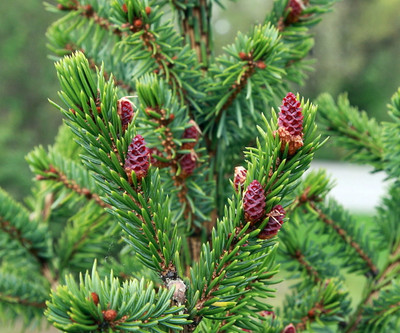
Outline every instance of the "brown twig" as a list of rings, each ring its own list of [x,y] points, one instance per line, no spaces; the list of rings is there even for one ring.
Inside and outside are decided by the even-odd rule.
[[[358,243],[343,229],[336,225],[334,221],[326,216],[322,211],[322,210],[317,207],[314,202],[310,202],[310,207],[317,213],[319,217],[323,222],[331,227],[343,240],[345,242],[353,248],[362,260],[366,263],[373,275],[376,275],[378,272],[378,268],[374,264],[367,254],[363,251]]]
[[[300,264],[302,266],[306,269],[307,272],[311,277],[314,281],[316,283],[320,282],[321,281],[318,271],[314,269],[306,259],[299,249],[298,249],[293,256]]]
[[[348,333],[354,332],[357,328],[361,321],[365,306],[372,304],[374,299],[378,298],[379,294],[383,288],[392,282],[392,280],[388,281],[382,285],[387,275],[395,269],[400,266],[400,258],[387,265],[387,267],[383,269],[379,275],[377,280],[374,284],[374,287],[370,288],[370,291],[359,305],[357,310],[353,316],[353,320],[346,330],[345,332]],[[396,249],[391,256],[393,258],[397,258],[400,254],[400,244]]]
[[[178,6],[174,5],[179,11],[180,15],[181,29],[185,39],[189,42],[191,47],[195,52],[199,61],[202,65],[202,69],[206,71],[208,67],[208,59],[211,55],[210,42],[210,28],[209,24],[210,20],[210,13],[211,9],[210,4],[207,4],[207,0],[198,0],[194,6],[190,6],[185,10],[182,11]],[[196,38],[196,31],[199,31],[199,38]],[[205,48],[205,54],[202,49],[202,48]]]
[[[218,124],[221,118],[224,111],[230,107],[236,98],[243,89],[247,84],[249,78],[254,74],[256,66],[254,62],[250,59],[247,64],[247,68],[246,69],[242,75],[239,83],[234,83],[231,88],[230,95],[226,102],[223,105],[219,111],[218,115],[215,121],[217,125]]]
[[[44,302],[39,302],[31,301],[15,296],[6,295],[2,293],[0,293],[0,300],[3,302],[22,305],[42,309],[46,308],[46,303]]]
[[[302,318],[298,324],[296,324],[296,330],[301,331],[306,329],[307,327],[307,323],[309,322],[313,322],[317,319],[316,318],[321,316],[322,314],[326,314],[330,312],[330,310],[329,309],[325,309],[323,304],[321,302],[317,302],[308,312],[307,315]]]
[[[38,254],[37,250],[36,249],[32,247],[32,242],[29,240],[23,237],[21,232],[18,228],[11,224],[11,222],[4,220],[0,215],[0,229],[4,232],[8,234],[11,238],[17,241],[41,264],[44,262],[44,258],[41,258]]]
[[[98,205],[103,208],[111,208],[111,206],[106,203],[100,198],[98,194],[92,192],[88,189],[80,186],[73,180],[68,179],[66,175],[56,168],[54,166],[50,165],[48,170],[44,171],[49,175],[47,176],[38,175],[37,178],[39,180],[49,180],[61,182],[66,188],[70,189],[80,195],[84,196],[87,200],[92,200]]]

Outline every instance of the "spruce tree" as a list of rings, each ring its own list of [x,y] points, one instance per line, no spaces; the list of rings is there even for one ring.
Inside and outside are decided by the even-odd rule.
[[[393,97],[389,110],[393,122],[379,124],[350,105],[345,94],[336,101],[328,94],[322,95],[313,103],[290,91],[293,83],[302,84],[310,67],[307,56],[314,45],[310,30],[333,5],[334,0],[277,0],[262,24],[255,25],[248,34],[238,32],[236,39],[217,57],[213,52],[211,16],[213,6],[222,5],[218,0],[180,0],[166,1],[136,0],[58,0],[58,4],[46,6],[61,17],[48,30],[49,48],[52,52],[60,85],[60,102],[50,101],[64,116],[65,121],[51,147],[37,147],[26,158],[35,176],[32,194],[22,205],[0,191],[0,311],[5,322],[22,317],[27,325],[37,323],[44,315],[52,325],[64,332],[304,332],[395,332],[400,326],[400,223],[400,192],[398,184],[400,176],[400,89]],[[360,225],[340,204],[327,196],[333,185],[323,170],[303,176],[324,140],[325,133],[349,152],[350,161],[373,165],[375,171],[385,171],[392,184],[371,222]],[[274,309],[270,304],[280,269],[286,271],[295,284],[280,307]],[[343,282],[348,271],[365,277],[366,285],[358,302],[352,302]],[[316,114],[322,125],[317,129]]]

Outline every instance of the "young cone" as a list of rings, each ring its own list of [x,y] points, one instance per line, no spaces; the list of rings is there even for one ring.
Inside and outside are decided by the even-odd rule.
[[[290,11],[286,20],[286,22],[290,24],[298,21],[301,14],[304,8],[304,4],[302,0],[290,0],[287,8],[290,10]]]
[[[239,187],[243,187],[243,185],[246,179],[247,171],[244,167],[240,166],[236,166],[234,172],[234,187],[237,192]]]
[[[190,142],[186,142],[182,144],[182,149],[193,149],[197,143],[199,138],[201,134],[201,131],[196,122],[192,120],[191,119],[189,123],[192,125],[192,126],[185,129],[183,136],[184,139],[193,139],[196,141]]]
[[[188,176],[191,175],[196,167],[197,162],[197,158],[196,154],[192,151],[191,153],[185,154],[183,155],[179,161],[180,164],[182,169],[182,173],[184,176]]]
[[[278,132],[281,142],[281,151],[285,151],[286,144],[290,145],[289,146],[288,154],[293,156],[299,148],[303,146],[303,119],[302,108],[300,107],[300,103],[296,98],[296,97],[293,93],[289,92],[283,100],[281,105],[280,110],[278,121]]]
[[[131,175],[132,171],[134,171],[136,175],[138,181],[147,175],[147,173],[149,166],[149,158],[150,152],[145,143],[144,138],[140,135],[136,135],[129,146],[127,155],[125,160],[124,169],[131,183],[132,182]]]
[[[264,217],[265,213],[264,208],[265,210],[265,202],[266,198],[265,197],[264,190],[261,185],[257,180],[253,180],[249,185],[244,195],[243,202],[244,213],[246,222],[250,222],[252,225],[259,221]]]
[[[132,120],[134,115],[133,103],[130,100],[125,97],[122,98],[117,101],[117,111],[120,118],[123,131],[125,131],[129,124]]]
[[[276,205],[268,215],[269,219],[268,223],[264,229],[262,230],[258,236],[258,238],[263,239],[268,239],[273,237],[277,234],[281,227],[284,221],[285,215],[285,211],[281,205]]]
[[[282,331],[282,333],[296,333],[296,329],[294,325],[292,324],[290,324],[286,326]]]

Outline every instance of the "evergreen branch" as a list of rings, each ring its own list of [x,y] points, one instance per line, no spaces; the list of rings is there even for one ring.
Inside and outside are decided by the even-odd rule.
[[[210,318],[217,318],[219,313],[234,313],[239,307],[241,312],[250,313],[265,310],[269,307],[254,299],[261,293],[272,292],[267,286],[273,282],[267,281],[277,272],[272,268],[274,255],[273,240],[258,240],[257,236],[266,226],[270,219],[269,213],[264,213],[257,223],[247,220],[242,194],[240,190],[228,203],[223,218],[217,222],[216,228],[211,235],[212,248],[210,243],[203,244],[199,262],[191,270],[192,284],[187,298],[198,300],[188,305],[188,310],[196,325],[203,317]],[[297,151],[293,156],[288,156],[288,147],[282,153],[280,138],[276,135],[278,123],[275,116],[270,123],[264,118],[264,128],[259,128],[260,137],[255,148],[250,148],[246,153],[248,168],[243,185],[244,189],[248,188],[256,179],[262,188],[264,205],[261,209],[265,212],[271,212],[288,190],[296,187],[296,181],[303,173],[311,161],[314,151],[319,145],[314,119],[316,108],[302,100],[304,116],[304,146]],[[241,320],[233,316],[226,318],[227,325],[237,325],[244,327],[253,326],[245,319]],[[202,275],[202,279],[195,278]]]
[[[111,208],[111,206],[106,203],[100,198],[98,194],[91,192],[88,188],[82,187],[82,188],[73,180],[67,178],[67,176],[53,166],[51,164],[49,169],[42,171],[48,176],[38,175],[36,180],[49,180],[53,181],[60,182],[67,188],[86,198],[88,201],[92,200],[98,205],[103,208]]]
[[[304,255],[305,254],[302,254],[300,250],[298,250],[295,252],[294,259],[296,259],[299,263],[300,265],[304,267],[308,274],[314,281],[315,283],[319,283],[321,280],[321,279],[317,270],[313,268],[309,262],[307,262],[307,260]]]
[[[378,125],[374,119],[368,119],[366,112],[360,112],[355,108],[350,106],[349,102],[346,95],[339,95],[337,105],[329,94],[324,94],[318,97],[318,102],[321,120],[324,125],[326,134],[331,135],[336,137],[336,143],[348,151],[348,158],[357,163],[363,164],[367,163],[373,166],[377,170],[383,170],[383,156],[382,129]]]
[[[362,323],[364,319],[364,313],[369,306],[371,307],[373,302],[378,299],[391,284],[393,284],[393,277],[397,275],[399,271],[400,265],[400,243],[398,247],[391,255],[391,259],[386,263],[386,267],[382,269],[374,282],[370,283],[369,292],[365,295],[363,300],[360,302],[356,311],[351,318],[345,332],[350,333],[356,331]],[[382,318],[379,314],[376,318]],[[385,305],[386,310],[388,310],[387,305]],[[394,288],[398,288],[398,286]]]
[[[229,97],[225,103],[221,106],[220,111],[216,119],[216,123],[218,124],[221,119],[223,112],[224,111],[230,107],[237,97],[241,91],[245,88],[248,83],[249,80],[254,73],[256,69],[256,66],[252,59],[247,61],[247,66],[244,67],[244,71],[240,78],[239,83],[234,83],[231,88],[231,90],[229,94]]]
[[[295,294],[291,297],[287,297],[283,306],[283,312],[282,317],[285,324],[293,323],[298,331],[302,331],[308,329],[311,325],[315,327],[323,328],[333,322],[341,322],[348,312],[349,302],[347,299],[347,294],[342,291],[338,281],[333,279],[322,281],[319,285],[304,289]]]
[[[334,183],[327,175],[326,170],[322,169],[316,171],[311,171],[305,178],[301,183],[296,192],[296,195],[292,203],[288,206],[286,210],[287,214],[290,214],[296,211],[299,207],[303,207],[306,203],[311,202],[317,203],[323,201],[333,187]]]
[[[10,320],[14,320],[18,316],[24,318],[26,323],[34,318],[39,318],[42,316],[48,294],[48,282],[29,267],[24,267],[17,269],[12,266],[2,264],[0,271],[0,312]]]
[[[189,323],[186,319],[187,315],[180,313],[184,307],[171,306],[170,301],[175,289],[168,290],[162,287],[156,292],[152,283],[147,283],[143,280],[130,280],[121,284],[118,278],[113,277],[112,272],[110,278],[106,278],[101,281],[94,264],[91,275],[80,276],[79,286],[74,280],[72,276],[67,276],[65,285],[52,292],[51,300],[47,302],[48,309],[44,312],[48,319],[56,327],[68,332],[77,332],[97,330],[101,331],[105,329],[110,332],[117,332],[135,329],[136,330],[152,332],[166,332],[170,329],[181,330],[183,325]]]
[[[140,78],[144,73],[143,69],[153,68],[154,72],[159,73],[164,76],[171,88],[179,94],[181,101],[199,110],[196,100],[200,96],[199,92],[194,90],[193,84],[199,85],[200,74],[196,69],[198,65],[193,52],[189,52],[189,48],[181,46],[181,39],[173,30],[172,26],[160,25],[160,15],[153,14],[153,10],[142,1],[127,0],[129,1],[116,1],[106,10],[102,10],[103,14],[109,15],[108,19],[100,17],[102,19],[112,21],[114,30],[118,31],[122,34],[116,39],[96,30],[96,25],[90,24],[79,25],[83,32],[69,37],[76,42],[71,42],[65,39],[65,30],[70,32],[69,25],[64,29],[60,26],[67,18],[53,25],[48,34],[53,42],[52,51],[62,55],[66,55],[64,50],[66,45],[75,45],[80,50],[85,50],[90,58],[96,60],[103,61],[105,57],[99,57],[99,54],[107,53],[110,47],[114,49],[113,56],[105,60],[105,68],[120,78],[115,82],[128,91],[133,91],[132,78]],[[93,13],[99,5],[94,0],[90,6]],[[92,42],[88,37],[94,36],[103,40]],[[123,51],[127,51],[122,60],[119,56]],[[171,46],[166,47],[167,43]]]
[[[13,200],[7,193],[0,189],[0,236],[6,235],[17,243],[20,247],[24,249],[41,265],[48,261],[51,256],[51,248],[49,235],[46,225],[40,223],[36,220],[30,220],[28,211],[21,205]],[[3,240],[4,248],[2,251],[6,252],[7,248],[12,252],[18,253],[15,248],[11,251],[9,247],[14,247],[15,242],[6,242],[6,245]]]
[[[296,285],[299,289],[311,287],[321,281],[335,277],[340,276],[339,268],[335,263],[336,254],[329,249],[321,248],[321,244],[313,239],[315,231],[316,217],[305,211],[294,212],[289,215],[290,220],[290,224],[283,228],[279,234],[281,241],[279,251],[281,257],[279,261],[286,270],[292,273],[291,278],[296,279],[301,278],[301,281]],[[303,273],[301,276],[299,273]]]
[[[127,83],[122,80],[116,78],[115,76],[108,73],[104,70],[103,75],[106,81],[110,80],[110,78],[112,78],[114,82],[115,85],[128,92],[128,94],[132,94],[134,91],[132,87]],[[91,69],[96,73],[96,69],[101,65],[95,63],[94,59],[88,57],[89,65]],[[80,49],[81,52],[85,54],[85,50]],[[79,49],[74,49],[77,50]]]
[[[217,118],[217,122],[213,125],[218,131],[217,137],[222,138],[222,125],[218,125],[220,121],[225,120],[226,116],[223,116],[224,111],[230,107],[246,86],[248,86],[247,91],[246,102],[239,106],[253,116],[254,114],[254,106],[260,103],[264,104],[264,95],[271,95],[271,86],[278,83],[282,77],[284,73],[277,65],[283,49],[282,43],[280,43],[278,31],[269,25],[255,27],[249,37],[240,33],[239,32],[234,44],[225,48],[226,54],[216,59],[218,63],[218,67],[214,66],[210,68],[210,73],[212,80],[207,91],[213,94],[208,102],[212,109],[205,111],[207,120],[214,114]],[[249,94],[252,90],[256,91],[256,94]],[[221,99],[216,97],[221,95],[225,96]],[[238,118],[239,128],[241,122]],[[251,85],[249,87],[250,81],[252,77]],[[253,102],[253,98],[258,99]]]
[[[114,83],[129,94],[134,94],[134,88],[131,81],[132,64],[123,63],[119,56],[121,55],[124,49],[119,43],[122,39],[114,35],[97,30],[95,29],[99,27],[89,24],[81,24],[80,17],[73,16],[61,19],[50,26],[47,32],[47,37],[49,40],[48,48],[55,54],[60,57],[72,54],[77,51],[84,53],[89,60],[90,68],[95,72],[97,67],[104,62],[104,66],[107,70],[103,70],[104,78],[108,81],[111,75],[108,73],[112,72]],[[104,54],[110,48],[114,48],[113,56],[111,57]],[[70,25],[77,25],[76,29],[71,31]],[[101,41],[95,41],[92,36],[95,37]]]
[[[118,226],[116,222],[112,220],[110,215],[105,215],[104,209],[99,209],[95,204],[87,205],[70,218],[67,225],[60,236],[56,249],[59,259],[59,275],[66,267],[70,271],[83,271],[91,267],[94,260],[105,255],[114,256],[110,251],[112,243],[117,241],[120,236]]]
[[[211,11],[212,5],[210,0],[197,0],[189,4],[188,2],[184,3],[179,3],[173,0],[173,4],[178,11],[178,19],[180,23],[180,30],[186,41],[196,53],[198,59],[201,64],[203,70],[207,69],[209,65],[209,58],[211,54],[211,29],[210,25]]]
[[[36,249],[30,248],[32,247],[32,243],[29,239],[25,238],[21,235],[21,230],[16,228],[10,221],[4,219],[4,218],[0,217],[0,230],[5,233],[8,234],[11,239],[15,240],[22,245],[22,247],[26,248],[30,254],[31,253],[39,262],[41,262],[41,258],[39,258]]]
[[[363,317],[363,321],[359,327],[362,331],[367,333],[381,331],[385,330],[390,332],[391,331],[396,330],[399,324],[400,304],[400,291],[399,284],[395,283],[392,289],[391,289],[381,293],[380,298],[375,300],[372,305],[366,309]]]
[[[56,182],[61,184],[66,188],[84,197],[89,201],[93,201],[99,206],[103,208],[110,208],[110,206],[102,200],[97,192],[102,193],[101,188],[94,183],[93,176],[80,164],[67,158],[67,156],[59,154],[56,150],[56,147],[50,148],[48,154],[41,146],[33,150],[26,158],[33,172],[37,174],[36,179],[41,181],[47,180]]]
[[[17,304],[25,306],[37,308],[42,309],[46,307],[46,305],[45,301],[42,302],[30,301],[26,299],[20,298],[16,296],[8,295],[0,292],[0,302],[2,303]]]
[[[144,73],[153,71],[154,73],[162,75],[171,88],[178,94],[182,103],[188,104],[192,105],[195,109],[200,110],[195,99],[202,95],[195,87],[201,83],[201,75],[198,70],[199,64],[196,59],[196,55],[191,51],[189,46],[182,47],[182,39],[173,28],[172,23],[160,23],[161,14],[154,13],[150,7],[146,7],[142,1],[127,0],[124,5],[122,0],[115,1],[113,16],[113,21],[120,25],[122,30],[127,29],[132,33],[123,39],[123,44],[129,46],[129,50],[124,57],[124,61],[131,62],[140,61],[134,74],[139,79]],[[126,6],[126,11],[123,10],[124,6]]]
[[[110,31],[118,36],[122,36],[123,32],[119,28],[114,26],[107,18],[101,16],[96,12],[94,7],[90,4],[83,5],[77,0],[73,0],[65,5],[61,4],[66,1],[62,0],[59,0],[60,3],[56,7],[61,11],[76,11],[82,16],[88,19],[92,19],[94,23],[103,29]]]
[[[306,77],[305,72],[313,69],[309,66],[310,61],[305,59],[311,50],[314,44],[313,36],[310,32],[310,28],[320,22],[322,14],[329,12],[332,6],[338,0],[275,0],[273,6],[272,11],[266,16],[265,23],[272,23],[279,31],[282,38],[282,42],[286,45],[287,50],[282,57],[282,65],[285,69],[286,73],[286,80],[302,85]]]
[[[389,106],[389,115],[393,122],[387,122],[383,123],[383,146],[384,150],[383,155],[385,166],[385,171],[388,173],[389,177],[396,179],[398,181],[400,178],[400,155],[397,149],[400,143],[399,139],[400,127],[400,89],[393,95],[391,99],[391,103]]]
[[[378,240],[377,245],[379,248],[386,251],[389,250],[389,253],[396,253],[396,252],[400,245],[400,233],[398,219],[400,215],[400,207],[398,203],[400,199],[400,188],[396,182],[390,186],[388,190],[388,195],[382,199],[382,203],[378,206],[375,218],[378,222],[380,218],[385,223],[378,223],[375,225],[374,232]]]
[[[116,110],[117,102],[115,89],[112,80],[105,82],[104,77],[100,71],[97,76],[97,84],[90,75],[89,63],[83,54],[79,53],[73,56],[65,58],[56,65],[63,90],[60,94],[69,110],[58,107],[68,119],[68,124],[77,136],[87,154],[83,156],[85,162],[94,175],[96,180],[106,193],[105,199],[107,204],[112,206],[112,212],[119,220],[122,227],[129,236],[127,240],[135,249],[139,258],[145,265],[165,274],[172,270],[176,272],[175,266],[180,264],[178,259],[179,255],[177,251],[180,247],[180,237],[177,237],[177,225],[171,225],[171,215],[168,209],[169,203],[160,185],[160,178],[157,170],[152,169],[143,169],[141,175],[137,169],[128,168],[130,161],[128,155],[128,141],[133,150],[135,148],[137,135],[132,142],[134,127],[132,123],[125,131],[122,127],[121,120]],[[137,153],[143,154],[147,151],[145,147]],[[147,158],[144,154],[141,160],[145,162]]]
[[[194,121],[189,119],[187,110],[181,107],[178,102],[173,96],[171,91],[166,88],[163,81],[158,81],[154,75],[148,76],[146,75],[136,83],[138,95],[144,115],[143,123],[149,124],[144,127],[143,135],[153,147],[153,164],[161,168],[169,167],[172,181],[177,197],[183,208],[183,215],[188,221],[185,226],[185,229],[192,224],[193,217],[189,216],[191,212],[195,210],[188,193],[191,183],[190,181],[193,170],[199,167],[199,162],[204,161],[207,157],[201,155],[203,151],[196,147],[201,135],[197,125]],[[204,191],[203,194],[197,193],[195,198],[198,202],[206,195]],[[203,216],[207,216],[207,211],[203,211]],[[186,127],[183,133],[182,126]],[[158,134],[156,138],[154,134]]]
[[[367,266],[369,270],[374,276],[378,274],[378,270],[370,256],[366,253],[358,242],[343,228],[335,221],[325,214],[321,209],[317,207],[315,203],[311,202],[308,205],[312,211],[316,213],[321,221],[334,230],[337,235],[348,245],[354,249],[354,250]]]

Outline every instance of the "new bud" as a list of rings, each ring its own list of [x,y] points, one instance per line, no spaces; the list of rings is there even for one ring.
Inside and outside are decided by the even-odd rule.
[[[238,191],[239,186],[242,187],[246,179],[247,171],[244,167],[240,166],[236,166],[234,172],[234,186],[236,191]]]
[[[102,312],[104,320],[110,322],[115,320],[117,316],[117,311],[113,310],[114,309],[111,309],[103,311]]]
[[[93,292],[91,292],[91,298],[96,306],[98,305],[99,301],[99,297],[97,293]]]
[[[172,296],[172,300],[179,306],[185,303],[186,301],[186,285],[182,279],[178,278],[176,279],[167,279],[166,282],[166,286],[169,290],[170,289],[174,287],[174,292]]]

